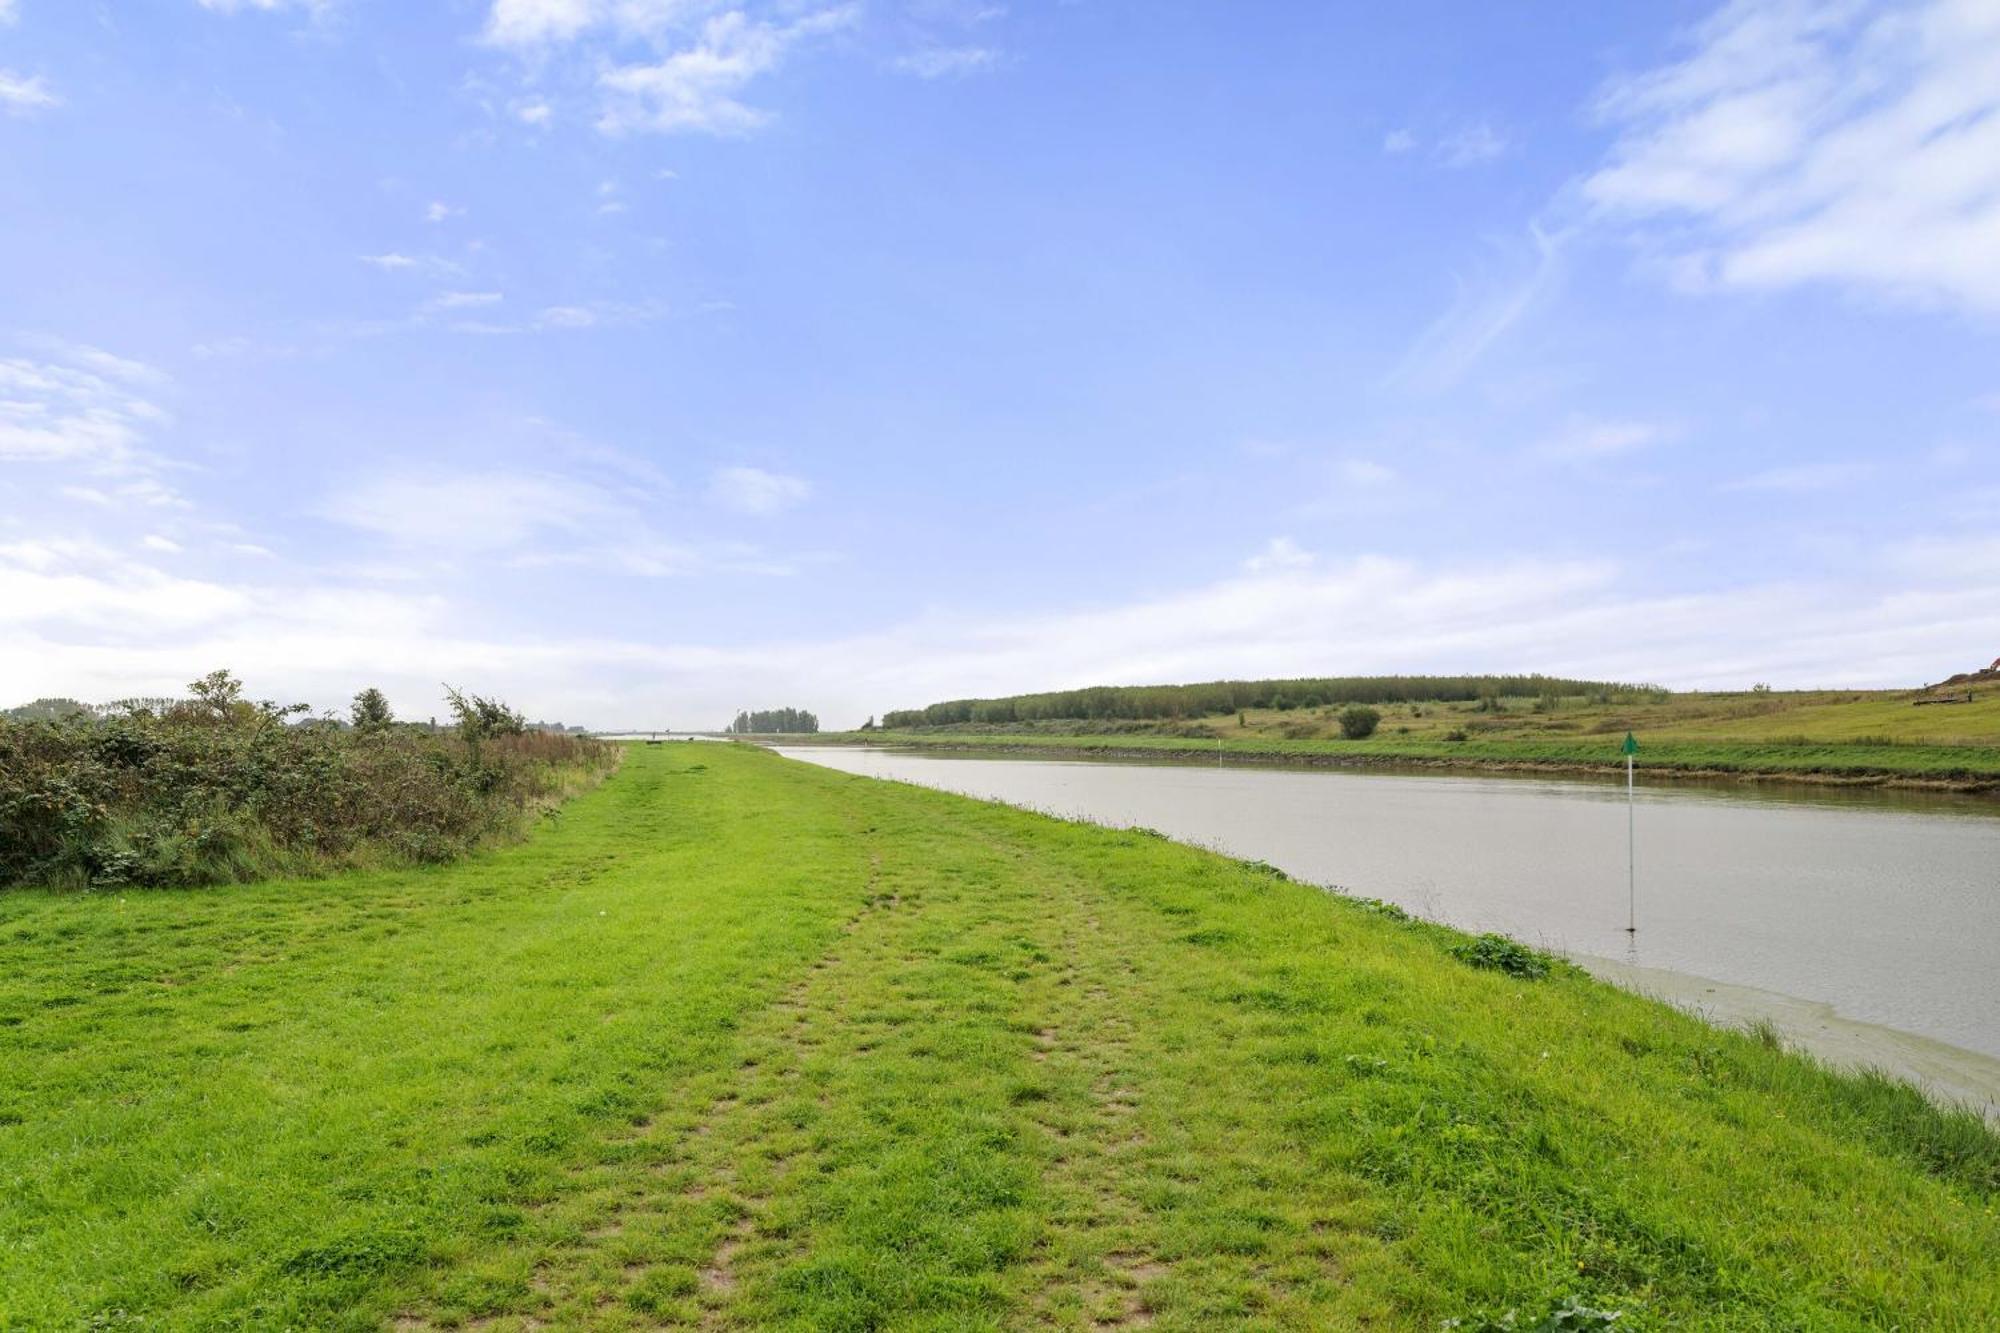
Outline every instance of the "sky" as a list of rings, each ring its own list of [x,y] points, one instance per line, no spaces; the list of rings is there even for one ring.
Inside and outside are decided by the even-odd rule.
[[[604,727],[718,726],[739,708],[808,707],[831,726],[941,699],[1093,684],[1374,672],[1541,671],[1696,688],[1914,686],[2000,654],[2000,1],[1319,5],[1140,0],[0,0],[0,702],[164,694],[221,665],[261,696],[335,709],[372,683],[407,717],[437,715],[443,682],[503,696],[533,716]]]

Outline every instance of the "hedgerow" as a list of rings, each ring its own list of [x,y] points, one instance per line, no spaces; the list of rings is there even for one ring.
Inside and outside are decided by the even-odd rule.
[[[526,729],[518,714],[493,700],[449,694],[457,724],[444,728],[383,721],[350,728],[333,720],[292,721],[302,708],[245,700],[236,679],[218,671],[195,683],[189,700],[134,702],[24,721],[0,721],[0,885],[167,887],[317,873],[347,866],[445,861],[519,825],[530,807],[612,766],[616,748],[596,740]]]

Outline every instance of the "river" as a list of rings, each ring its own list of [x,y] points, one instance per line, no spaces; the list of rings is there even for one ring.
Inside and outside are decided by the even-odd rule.
[[[1623,782],[956,756],[870,748],[782,747],[781,754],[859,774],[896,779],[1114,826],[1141,826],[1241,857],[1264,860],[1303,880],[1388,900],[1424,917],[1470,930],[1495,931],[1568,955],[1602,976],[1731,1022],[1767,1017],[1789,1038],[1843,1064],[1878,1064],[1955,1098],[2000,1108],[2000,805],[1974,797],[1751,784],[1642,783],[1636,799],[1637,932],[1627,935],[1627,805]]]

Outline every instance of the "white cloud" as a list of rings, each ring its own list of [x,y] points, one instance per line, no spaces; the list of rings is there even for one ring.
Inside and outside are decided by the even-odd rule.
[[[453,261],[434,255],[411,255],[393,251],[380,254],[358,256],[362,262],[387,272],[418,271],[440,276],[456,275],[463,272],[462,266]]]
[[[212,12],[231,14],[243,11],[274,12],[295,8],[303,9],[316,16],[322,15],[331,8],[333,0],[196,0],[201,7]]]
[[[604,327],[625,327],[649,322],[666,314],[666,307],[660,302],[628,302],[595,301],[586,303],[554,305],[541,308],[530,318],[520,321],[460,320],[450,326],[454,332],[473,335],[494,336],[518,335],[536,332],[579,332]]]
[[[60,105],[60,101],[50,89],[43,77],[18,74],[6,69],[0,69],[0,108],[12,114],[30,114]]]
[[[547,101],[537,99],[516,104],[513,108],[513,113],[520,122],[532,126],[544,126],[552,120],[553,108]]]
[[[484,38],[493,44],[521,47],[564,41],[605,20],[614,7],[605,0],[494,0],[485,29]]]
[[[1394,155],[1402,154],[1410,151],[1416,146],[1417,140],[1413,132],[1405,128],[1398,128],[1387,133],[1383,139],[1382,150],[1385,154]]]
[[[893,63],[896,69],[926,80],[960,77],[993,69],[1000,61],[1000,52],[984,47],[931,47],[899,58]]]
[[[1418,391],[1436,391],[1458,382],[1488,350],[1555,289],[1561,276],[1562,239],[1531,225],[1526,233],[1527,247],[1515,246],[1500,262],[1505,272],[1458,282],[1458,293],[1451,307],[1422,332],[1391,376],[1391,382]]]
[[[464,207],[453,206],[442,201],[432,201],[426,208],[424,216],[426,221],[433,224],[441,223],[452,217],[464,215]]]
[[[322,516],[407,546],[471,555],[517,548],[549,532],[572,533],[609,518],[617,508],[600,489],[558,475],[522,472],[440,473],[378,477],[331,497],[321,508]]]
[[[487,307],[501,303],[505,296],[498,292],[472,291],[446,291],[438,294],[427,301],[422,308],[425,313],[463,310]]]
[[[1367,459],[1350,458],[1341,460],[1336,464],[1335,472],[1338,479],[1350,486],[1359,487],[1377,487],[1386,485],[1397,479],[1396,471],[1386,465]]]
[[[578,329],[591,327],[599,322],[600,317],[597,311],[588,306],[567,305],[546,307],[540,312],[538,319],[542,327],[560,329]]]
[[[1767,470],[1728,484],[1730,490],[1786,492],[1800,493],[1833,489],[1867,480],[1876,471],[1871,464],[1856,462],[1823,462]]]
[[[405,569],[412,557],[447,567],[579,568],[650,578],[719,573],[787,575],[792,565],[746,544],[675,540],[655,527],[668,487],[650,468],[604,450],[569,449],[580,468],[566,472],[493,469],[483,472],[410,472],[384,475],[341,489],[318,505],[319,516],[390,543]]]
[[[720,469],[713,474],[708,493],[711,502],[721,507],[742,513],[761,516],[776,514],[802,503],[810,494],[810,484],[802,478],[751,467],[738,466]]]
[[[1443,165],[1454,168],[1468,167],[1491,161],[1503,155],[1510,146],[1507,140],[1485,122],[1478,122],[1461,127],[1441,139],[1436,150],[1436,158]]]
[[[1243,570],[1252,573],[1302,569],[1314,565],[1316,557],[1299,546],[1292,538],[1282,536],[1271,539],[1259,552],[1243,562]]]
[[[61,360],[0,359],[0,462],[71,464],[105,475],[132,475],[150,471],[158,462],[141,447],[147,432],[166,421],[166,413],[138,393],[139,387],[159,385],[165,378],[149,367],[90,348],[50,344],[64,353]]]
[[[854,11],[844,8],[819,11],[782,26],[752,19],[738,9],[707,19],[694,43],[654,63],[617,66],[606,71],[598,80],[607,100],[597,126],[611,135],[635,131],[737,135],[753,131],[769,121],[770,113],[743,102],[742,95],[756,78],[776,69],[790,48],[802,39],[834,30],[850,22]]]
[[[1634,420],[1613,420],[1573,417],[1562,431],[1536,445],[1531,451],[1533,456],[1546,461],[1563,462],[1581,462],[1616,456],[1655,445],[1669,436],[1671,432],[1661,424]]]
[[[16,0],[0,0],[0,25],[10,25],[18,19],[18,8]]]
[[[0,544],[0,625],[9,627],[9,639],[26,626],[76,636],[79,631],[109,631],[122,638],[136,631],[159,633],[216,622],[243,609],[249,599],[238,590],[211,583],[173,577],[143,563],[90,543],[70,539]]]
[[[142,539],[142,546],[149,550],[165,553],[180,553],[183,549],[180,544],[160,534],[150,534]]]
[[[2000,7],[1977,0],[1932,0],[1882,7],[1804,0],[1735,0],[1694,31],[1686,60],[1610,84],[1599,102],[1603,115],[1624,128],[1610,161],[1583,183],[1583,194],[1601,218],[1635,224],[1689,284],[1758,289],[1828,282],[1916,301],[2000,311]]]
[[[1984,659],[2000,609],[2000,561],[1990,539],[1893,545],[1869,565],[1885,578],[1866,585],[1838,574],[1669,597],[1637,592],[1610,562],[1488,558],[1464,565],[1421,564],[1376,556],[1248,571],[1153,598],[1010,618],[934,614],[849,637],[774,640],[733,648],[548,631],[517,640],[464,632],[451,598],[337,583],[181,580],[114,554],[71,543],[0,547],[0,616],[11,652],[0,654],[0,702],[66,692],[94,700],[175,690],[199,672],[226,662],[262,694],[337,706],[363,683],[380,683],[410,716],[426,715],[441,678],[473,681],[540,715],[601,724],[716,725],[750,697],[798,699],[837,725],[934,699],[1099,683],[1385,671],[1544,670],[1565,674],[1737,688],[1761,678],[1788,685],[1900,685],[1939,678],[1943,666]]]

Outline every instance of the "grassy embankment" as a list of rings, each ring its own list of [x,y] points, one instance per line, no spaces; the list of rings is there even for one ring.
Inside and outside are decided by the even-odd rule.
[[[744,747],[636,747],[622,768],[528,842],[445,867],[187,891],[0,896],[0,1328],[610,1328],[1411,1327],[1577,1298],[1638,1328],[1977,1328],[2000,1324],[2000,1139],[1887,1082],[1847,1078],[1562,969],[1538,981],[1472,967],[1449,951],[1459,939],[1194,848],[796,764]]]
[[[1410,763],[1471,768],[1539,767],[1557,769],[1622,768],[1619,745],[1628,729],[1641,737],[1640,767],[1664,773],[1767,775],[1822,781],[1885,782],[1981,789],[2000,787],[2000,689],[1986,687],[1969,703],[1915,705],[1922,692],[1764,692],[1636,695],[1603,703],[1575,697],[1546,701],[1514,697],[1483,706],[1475,701],[1384,704],[1376,735],[1358,742],[1340,738],[1337,706],[1283,710],[1261,709],[1184,721],[1100,724],[1078,721],[824,734],[784,742],[898,744],[985,750],[1122,753],[1211,757],[1219,752],[1249,760],[1304,764]]]

